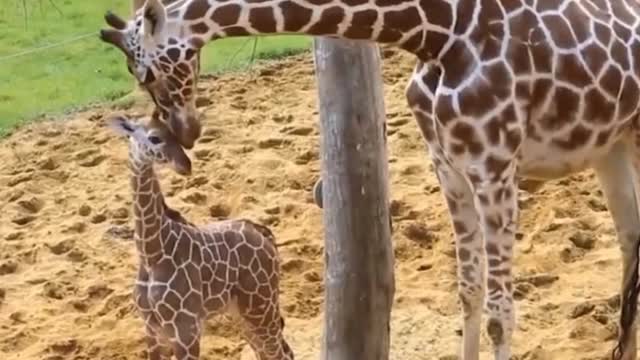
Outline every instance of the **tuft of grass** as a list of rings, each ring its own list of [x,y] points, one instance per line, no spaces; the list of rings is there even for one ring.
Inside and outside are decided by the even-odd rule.
[[[127,71],[123,56],[117,49],[100,41],[98,37],[98,30],[105,26],[103,18],[105,11],[110,9],[126,17],[130,10],[130,0],[92,1],[66,0],[5,0],[6,4],[0,7],[0,87],[0,133],[6,133],[24,121],[43,116],[59,114],[71,109],[98,102],[119,100],[134,89],[134,80]],[[254,50],[254,38],[228,38],[211,43],[204,48],[202,56],[202,68],[205,73],[235,70],[248,64],[255,50],[256,58],[269,59],[298,52],[309,48],[312,38],[304,36],[282,35],[278,36],[259,37]],[[95,33],[95,34],[64,45],[17,57],[10,56],[34,48],[58,43],[81,35]]]

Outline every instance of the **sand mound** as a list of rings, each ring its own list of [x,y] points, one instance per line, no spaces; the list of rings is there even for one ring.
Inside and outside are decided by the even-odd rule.
[[[42,122],[28,126],[0,143],[0,341],[0,358],[8,360],[140,359],[144,352],[142,323],[133,310],[130,295],[137,265],[131,235],[130,195],[127,178],[126,145],[103,128],[102,117],[113,110],[105,107],[74,114],[64,121]],[[271,226],[283,248],[283,306],[287,321],[286,332],[298,359],[317,359],[322,329],[323,284],[323,251],[322,212],[312,204],[311,188],[320,171],[315,84],[310,53],[259,68],[251,74],[206,78],[200,87],[211,103],[200,102],[206,112],[205,135],[192,153],[195,174],[188,179],[162,170],[162,181],[169,203],[200,225],[220,216],[247,216]],[[588,172],[546,185],[535,194],[522,196],[521,238],[517,246],[518,329],[514,340],[517,359],[600,359],[606,356],[615,336],[616,295],[620,276],[620,263],[613,225],[592,172]],[[392,360],[454,359],[461,334],[456,289],[454,250],[448,216],[418,130],[406,106],[403,92],[414,61],[406,55],[386,52],[384,71],[390,149],[391,195],[394,205],[394,236],[397,288],[392,327]],[[230,323],[224,319],[209,322],[203,344],[204,359],[239,359],[244,344]],[[146,101],[128,112],[144,114],[150,110]],[[483,338],[483,359],[490,358],[487,337]]]

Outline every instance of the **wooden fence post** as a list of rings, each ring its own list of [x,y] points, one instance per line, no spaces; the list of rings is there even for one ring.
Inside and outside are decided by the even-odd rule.
[[[390,315],[395,289],[393,269],[394,264],[392,244],[390,238],[388,196],[388,168],[386,144],[383,84],[380,69],[380,53],[376,44],[317,37],[314,41],[314,55],[319,96],[321,132],[323,198],[325,238],[325,317],[322,356],[324,360],[385,360],[389,358],[390,332]]]

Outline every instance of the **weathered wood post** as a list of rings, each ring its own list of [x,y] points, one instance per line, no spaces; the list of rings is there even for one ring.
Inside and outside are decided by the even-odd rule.
[[[316,38],[314,42],[314,54],[319,97],[321,132],[323,198],[325,237],[325,323],[322,355],[324,360],[385,360],[389,359],[390,331],[390,315],[395,290],[393,269],[394,263],[388,216],[388,170],[385,127],[385,118],[382,77],[380,71],[380,52],[375,44],[326,38]]]

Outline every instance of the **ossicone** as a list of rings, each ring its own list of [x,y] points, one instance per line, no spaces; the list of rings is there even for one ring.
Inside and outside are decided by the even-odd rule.
[[[110,11],[107,11],[104,17],[105,20],[108,25],[117,30],[121,30],[121,31],[126,29],[127,23],[122,18]]]

